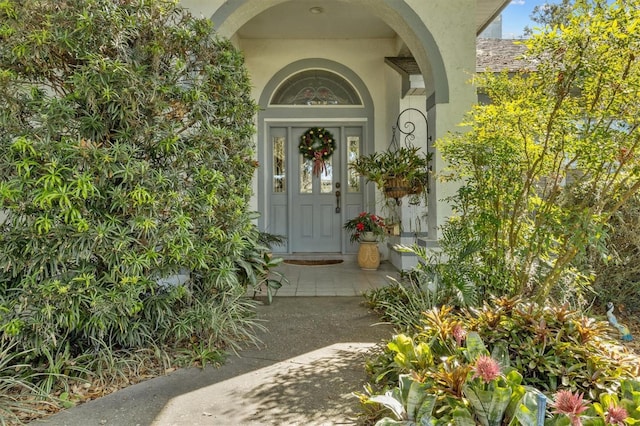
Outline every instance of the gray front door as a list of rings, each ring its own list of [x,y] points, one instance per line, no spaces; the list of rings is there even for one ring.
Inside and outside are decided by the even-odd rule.
[[[339,199],[336,195],[336,191],[341,191],[341,141],[340,128],[325,127],[333,136],[336,141],[336,148],[332,156],[324,162],[324,169],[317,174],[313,172],[314,162],[305,158],[300,154],[292,155],[295,180],[292,183],[292,205],[293,215],[291,243],[291,251],[296,252],[341,252],[341,210],[337,208]],[[293,127],[292,132],[292,141],[298,142],[303,133],[309,128]],[[298,143],[292,144],[293,149],[298,152]]]
[[[270,231],[287,237],[287,247],[281,251],[296,252],[325,252],[339,253],[343,251],[353,251],[341,227],[347,217],[352,216],[361,210],[363,201],[360,179],[348,170],[347,161],[352,160],[361,152],[362,138],[362,126],[348,126],[323,125],[303,126],[274,126],[269,128],[269,150],[272,154],[268,167],[272,182],[272,190],[270,196]],[[299,139],[310,127],[323,127],[332,134],[336,142],[336,148],[332,156],[325,161],[324,168],[319,174],[314,173],[312,160],[305,159],[299,152]]]

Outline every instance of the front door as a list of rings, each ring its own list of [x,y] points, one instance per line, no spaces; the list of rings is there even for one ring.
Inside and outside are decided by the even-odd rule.
[[[360,179],[348,170],[348,161],[361,153],[362,126],[314,126],[274,126],[269,128],[269,149],[272,153],[268,169],[273,182],[270,205],[270,231],[287,237],[287,248],[282,251],[293,252],[323,252],[339,253],[343,251],[352,251],[342,229],[345,217],[361,211],[363,202]],[[322,127],[332,134],[336,142],[336,148],[320,170],[314,170],[314,161],[304,158],[299,151],[299,143],[301,136],[311,127]]]
[[[292,200],[293,214],[291,242],[291,251],[296,252],[341,252],[341,209],[339,205],[341,195],[341,137],[339,128],[327,127],[326,130],[332,134],[336,141],[336,148],[331,156],[324,163],[323,167],[318,167],[314,174],[314,161],[307,159],[300,154],[292,156],[296,178],[292,183]],[[304,132],[308,129],[296,127],[292,129],[292,141],[299,141]],[[292,144],[294,149],[298,149],[298,144]]]

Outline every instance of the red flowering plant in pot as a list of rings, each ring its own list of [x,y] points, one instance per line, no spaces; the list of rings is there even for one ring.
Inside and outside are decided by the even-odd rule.
[[[350,240],[352,243],[360,241],[376,241],[385,235],[385,227],[384,218],[368,212],[362,212],[357,216],[344,223],[344,229],[350,232]]]

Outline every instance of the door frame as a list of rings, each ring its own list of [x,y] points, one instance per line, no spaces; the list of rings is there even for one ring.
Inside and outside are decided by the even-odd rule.
[[[375,152],[374,115],[374,103],[368,88],[358,74],[343,64],[323,58],[310,58],[296,61],[285,66],[271,77],[261,92],[258,102],[259,108],[257,120],[257,142],[256,147],[259,165],[255,187],[255,196],[251,201],[251,208],[261,213],[257,221],[258,228],[265,232],[273,232],[268,226],[270,222],[269,214],[271,186],[271,180],[266,168],[268,157],[271,153],[267,151],[269,132],[269,126],[274,125],[284,126],[289,124],[297,126],[320,127],[363,125],[363,137],[362,156]],[[362,105],[315,106],[303,105],[269,105],[272,97],[282,83],[298,72],[311,69],[325,70],[338,74],[351,84],[361,98]],[[363,209],[375,212],[375,185],[364,184]],[[342,243],[342,253],[348,248]],[[285,253],[290,253],[288,246]]]
[[[261,145],[262,153],[259,179],[262,197],[259,222],[260,229],[267,232],[275,232],[268,227],[271,222],[272,191],[271,160],[268,156],[270,152],[270,131],[272,127],[286,129],[286,139],[292,146],[287,152],[288,185],[286,194],[287,236],[293,236],[294,216],[296,214],[293,200],[294,196],[292,178],[300,178],[297,169],[294,173],[294,160],[293,155],[297,155],[297,143],[293,139],[292,128],[318,127],[331,128],[338,128],[339,138],[337,142],[341,160],[339,173],[341,177],[341,208],[339,221],[340,225],[340,254],[354,254],[357,250],[357,246],[349,242],[348,236],[341,226],[349,217],[359,213],[347,208],[347,188],[345,183],[348,175],[347,136],[347,128],[361,128],[361,155],[365,155],[368,151],[367,146],[371,144],[367,136],[369,123],[366,118],[355,118],[351,119],[335,118],[314,120],[302,119],[264,119],[264,137]],[[374,194],[372,190],[373,185],[367,185],[361,176],[360,181],[361,193],[356,197],[361,197],[360,208],[364,209],[374,201]],[[274,253],[293,254],[292,244],[287,242],[284,249],[280,247],[274,247]]]

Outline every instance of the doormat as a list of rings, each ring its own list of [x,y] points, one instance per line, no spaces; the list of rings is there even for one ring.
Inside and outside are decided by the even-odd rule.
[[[313,266],[331,265],[336,264],[342,263],[344,261],[341,259],[333,259],[319,260],[313,259],[315,260],[295,259],[284,259],[284,263],[296,265]]]

